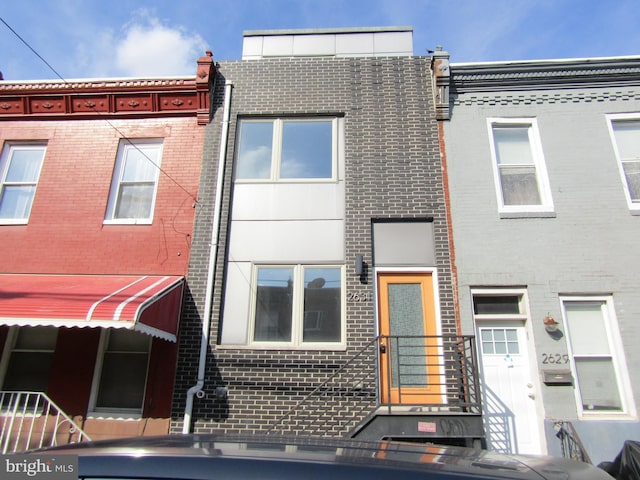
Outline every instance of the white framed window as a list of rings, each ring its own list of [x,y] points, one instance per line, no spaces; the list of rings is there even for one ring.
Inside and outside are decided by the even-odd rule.
[[[53,327],[37,326],[33,327],[12,327],[9,332],[3,352],[2,365],[2,391],[47,392],[51,367],[56,345],[58,329]]]
[[[26,224],[29,218],[41,170],[46,149],[46,145],[41,143],[5,143],[0,160],[0,224]]]
[[[238,143],[235,176],[236,181],[290,182],[295,181],[331,181],[337,177],[337,118],[307,118],[241,119],[238,128]]]
[[[253,277],[253,297],[251,313],[251,343],[255,346],[279,345],[293,347],[301,347],[323,345],[338,345],[343,343],[344,335],[344,268],[340,266],[326,265],[255,265]]]
[[[161,139],[122,139],[119,145],[106,213],[105,223],[137,223],[148,224],[152,222],[161,163],[163,143]]]
[[[122,329],[104,329],[101,333],[100,342],[90,401],[90,413],[95,414],[101,414],[140,415],[142,411],[147,380],[147,373],[151,347],[151,338],[143,333]]]
[[[628,114],[612,115],[608,116],[608,124],[613,143],[624,190],[627,202],[630,209],[640,214],[640,113]]]
[[[488,119],[489,132],[495,183],[499,208],[499,212],[504,215],[522,213],[540,214],[553,212],[553,204],[549,182],[536,120],[531,118],[513,119],[493,119]]]
[[[626,365],[613,304],[613,299],[609,296],[598,297],[586,296],[564,297],[560,298],[566,332],[571,366],[575,382],[575,392],[578,411],[581,417],[632,415],[631,389],[626,369]]]

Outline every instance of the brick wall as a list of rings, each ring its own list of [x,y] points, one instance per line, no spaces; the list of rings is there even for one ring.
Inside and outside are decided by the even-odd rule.
[[[186,274],[195,209],[193,205],[198,191],[198,181],[205,127],[197,127],[195,118],[178,119],[23,121],[4,121],[0,133],[0,145],[9,141],[42,140],[47,142],[47,149],[28,225],[0,226],[0,255],[3,259],[2,271],[10,273],[133,274]],[[163,137],[164,141],[162,165],[152,225],[103,225],[119,140],[123,136],[134,138]]]
[[[215,98],[216,110],[205,140],[200,196],[201,206],[196,219],[189,275],[187,300],[182,325],[178,371],[174,398],[172,431],[180,432],[187,390],[196,380],[209,249],[217,163],[219,153],[224,79],[233,82],[232,108],[225,176],[222,223],[213,298],[213,309],[204,398],[195,400],[192,431],[203,433],[221,431],[233,433],[262,430],[307,394],[375,335],[372,269],[365,284],[352,272],[355,254],[364,254],[366,263],[372,267],[371,218],[413,218],[433,216],[443,333],[456,333],[448,237],[437,126],[434,117],[428,58],[294,58],[221,63]],[[234,349],[216,346],[221,323],[225,252],[231,192],[231,171],[238,114],[289,115],[319,113],[345,115],[346,200],[345,251],[348,293],[369,293],[368,302],[346,303],[347,350],[340,352]],[[226,386],[230,392],[227,399],[215,400],[213,393],[215,386]]]

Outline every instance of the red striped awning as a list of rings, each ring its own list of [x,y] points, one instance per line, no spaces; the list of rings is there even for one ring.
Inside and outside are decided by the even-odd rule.
[[[134,330],[175,342],[177,337],[184,281],[183,276],[48,275],[0,274],[0,325],[111,328],[124,328]]]

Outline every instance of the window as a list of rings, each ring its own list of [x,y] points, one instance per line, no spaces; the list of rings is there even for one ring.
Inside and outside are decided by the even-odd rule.
[[[162,141],[157,139],[143,140],[132,140],[124,139],[120,141],[107,209],[106,223],[151,223],[152,219],[162,154]]]
[[[579,412],[586,416],[596,414],[615,414],[626,413],[628,403],[628,381],[623,365],[624,357],[615,353],[623,351],[617,330],[612,302],[610,297],[599,298],[579,297],[579,298],[562,298],[563,313],[567,332],[570,358],[576,383],[576,394]]]
[[[296,265],[294,266],[259,266],[255,268],[255,278],[253,318],[253,342],[285,344],[296,346],[303,344],[322,343],[342,343],[343,282],[343,268],[336,266],[314,266]]]
[[[336,135],[337,123],[335,119],[276,119],[242,120],[239,125],[239,135],[237,161],[235,176],[236,180],[266,181],[319,180],[332,180],[336,174]]]
[[[10,352],[1,390],[8,391],[46,392],[48,387],[50,371],[57,338],[57,328],[37,326],[39,327],[29,327],[13,328],[7,341],[7,345],[12,345]]]
[[[500,213],[532,212],[534,213],[553,212],[553,207],[549,185],[536,123],[534,119],[490,119],[489,124],[495,179]]]
[[[107,329],[102,331],[101,346],[94,379],[91,404],[93,412],[116,412],[138,414],[142,412],[151,342],[148,336],[138,332],[120,329]]]
[[[7,144],[3,150],[0,162],[0,223],[27,223],[30,213],[45,153],[46,146],[41,144]]]
[[[506,325],[511,321],[523,322],[515,325],[523,325],[527,318],[527,310],[524,292],[520,290],[508,290],[476,290],[472,292],[473,313],[475,321],[498,321],[505,324],[505,326],[484,326],[479,329],[479,348],[483,355],[513,355],[520,354],[520,347],[518,341],[518,328]]]
[[[626,115],[615,116],[610,118],[610,125],[624,189],[629,208],[640,211],[640,116],[630,117]]]

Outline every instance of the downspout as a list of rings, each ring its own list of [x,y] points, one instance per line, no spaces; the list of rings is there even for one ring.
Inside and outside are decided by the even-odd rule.
[[[215,196],[214,213],[210,247],[206,293],[202,330],[197,381],[187,392],[182,433],[186,434],[190,433],[194,397],[203,398],[205,394],[203,388],[205,377],[206,358],[209,345],[211,319],[213,299],[213,292],[216,270],[216,264],[218,249],[222,204],[224,171],[227,153],[227,141],[229,126],[232,83],[228,79],[225,83],[223,117]]]

